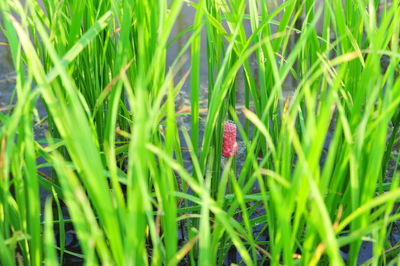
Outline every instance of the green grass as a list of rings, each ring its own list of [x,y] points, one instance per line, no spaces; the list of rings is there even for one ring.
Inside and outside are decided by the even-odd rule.
[[[54,265],[70,254],[83,259],[87,265],[176,265],[180,263],[223,266],[232,251],[240,254],[238,264],[257,265],[265,262],[275,265],[356,265],[363,241],[374,243],[368,265],[394,265],[399,262],[400,243],[391,243],[389,239],[399,220],[399,172],[387,175],[389,166],[400,161],[394,154],[400,123],[400,49],[400,4],[396,1],[354,1],[324,0],[323,10],[312,0],[300,1],[212,0],[189,1],[177,0],[105,0],[77,1],[43,0],[43,7],[35,1],[3,0],[0,4],[3,19],[2,26],[16,71],[15,104],[10,112],[0,115],[0,261],[2,265]],[[246,150],[241,162],[237,156],[222,163],[223,121],[234,120]],[[190,128],[182,128],[178,122],[181,115],[175,104],[180,90],[187,86],[190,91]],[[69,222],[74,226],[81,248],[79,255],[66,247],[66,226]],[[191,8],[194,14],[191,24],[176,34],[178,17]],[[49,130],[44,140],[35,139],[34,130],[38,121],[47,121]],[[173,44],[178,40],[184,42],[171,64],[166,63]],[[36,105],[41,98],[48,114],[39,118]],[[381,69],[381,56],[391,59],[387,71]],[[199,114],[202,100],[208,100],[205,118]],[[291,97],[283,98],[285,88],[292,79]],[[39,187],[47,191],[48,200],[41,202]],[[68,208],[71,220],[63,219],[62,205]],[[207,82],[202,79],[201,66],[207,66]],[[202,95],[201,87],[207,84],[207,95]],[[184,167],[189,159],[192,171]],[[49,170],[50,178],[42,173]]]

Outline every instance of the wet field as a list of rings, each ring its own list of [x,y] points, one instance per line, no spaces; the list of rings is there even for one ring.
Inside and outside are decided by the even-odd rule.
[[[4,108],[9,101],[14,85],[14,76],[11,56],[7,45],[6,38],[0,30],[0,108]],[[1,16],[0,14],[0,19],[2,19]]]
[[[5,38],[0,31],[0,109],[5,108],[9,105],[10,99],[13,93],[15,83],[11,57]],[[172,35],[173,36],[184,30],[193,23],[194,16],[194,12],[192,8],[185,4],[184,8],[178,19],[178,23],[174,28]],[[202,108],[207,106],[206,98],[207,100],[208,78],[206,53],[201,53],[201,76]],[[190,31],[174,42],[171,46],[167,56],[167,64],[171,65],[178,53],[189,39],[191,33]],[[177,108],[178,110],[189,105],[189,92],[190,94],[189,82],[187,81],[180,96],[177,99]],[[184,63],[182,67],[178,72],[176,79],[181,79],[190,68],[190,49],[186,54]],[[372,251],[372,246],[365,244],[361,250],[360,255],[360,261],[364,261],[371,257]],[[243,98],[239,95],[243,95],[243,78],[240,72],[237,78],[238,87],[238,102],[243,101]],[[77,244],[73,230],[71,229],[67,234],[67,241],[70,241],[70,245],[66,245],[70,247]],[[190,116],[185,116],[180,119],[182,119],[181,124],[188,127],[190,124]],[[294,87],[291,87],[292,81],[289,80],[285,85],[285,90],[287,93],[291,93]],[[205,42],[202,42],[201,50],[206,51]],[[398,234],[394,234],[397,242],[400,237]],[[346,257],[345,252],[342,257]],[[41,106],[39,109],[44,110]],[[203,33],[203,41],[205,37]],[[40,133],[44,134],[44,130]],[[2,19],[0,15],[0,20]]]

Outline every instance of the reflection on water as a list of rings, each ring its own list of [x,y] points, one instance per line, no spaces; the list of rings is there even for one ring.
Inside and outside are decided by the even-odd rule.
[[[11,73],[13,68],[12,65],[11,54],[10,56],[9,48],[6,44],[6,39],[1,30],[0,31],[0,108],[7,104],[8,103],[12,90],[13,87]],[[0,21],[2,21],[2,18],[0,13]]]
[[[2,76],[4,75],[6,70],[8,67],[7,61],[8,53],[8,48],[6,45],[6,39],[2,32],[0,31],[0,69],[0,76]],[[1,14],[0,16],[0,21],[1,19]]]
[[[9,52],[9,48],[8,48],[6,39],[2,31],[0,29],[0,78],[10,73],[12,69],[12,65],[11,56]],[[2,16],[0,12],[0,20],[2,23]]]
[[[182,8],[180,15],[179,15],[171,33],[171,40],[180,33],[192,25],[194,20],[195,14],[195,9],[191,6],[189,4],[185,3]],[[172,43],[168,50],[167,57],[167,65],[170,67],[191,36],[193,30],[190,30]],[[203,29],[202,36],[201,48],[200,63],[200,73],[201,87],[206,88],[208,83],[207,70],[207,65],[206,42],[205,44],[206,36]],[[182,59],[184,63],[178,71],[176,77],[177,81],[183,78],[190,69],[191,64],[190,57],[190,46]],[[189,83],[188,80],[182,90],[189,91],[188,83]]]
[[[177,19],[177,21],[171,33],[171,38],[173,38],[190,26],[193,25],[195,14],[195,9],[191,6],[187,4],[184,4],[181,12]],[[200,84],[202,93],[207,93],[208,89],[208,76],[206,38],[205,30],[203,27],[201,45],[200,68],[200,78],[201,84]],[[175,40],[168,50],[167,61],[168,67],[172,64],[176,57],[183,48],[191,36],[192,31],[189,31],[176,40]],[[190,71],[191,64],[190,57],[190,47],[184,57],[185,62],[177,73],[176,77],[176,81],[182,79],[188,71]],[[291,93],[295,87],[296,83],[290,74],[283,85],[284,96]],[[239,102],[244,99],[240,99],[241,94],[243,94],[244,86],[244,80],[243,73],[239,71],[236,78]],[[253,55],[249,57],[249,62],[253,72],[253,77],[257,80],[258,75],[256,57]],[[267,2],[269,10],[272,11],[282,4],[283,0]],[[249,20],[244,20],[243,22],[248,38],[252,32]],[[187,80],[182,90],[189,94],[190,91],[189,80]],[[321,7],[323,0],[316,0],[316,10]],[[317,31],[320,31],[320,27],[322,27],[322,20],[321,23],[317,23]],[[272,25],[271,29],[274,33],[277,29],[277,26]],[[277,16],[278,21],[282,14],[282,13]],[[205,95],[201,95],[203,99],[208,97]],[[292,41],[289,45],[293,45]]]
[[[12,70],[13,70],[11,58],[8,47],[0,44],[0,102],[6,102],[8,99],[13,87],[12,80]],[[185,3],[175,25],[171,34],[172,38],[193,24],[195,13],[195,9],[187,3]],[[200,67],[201,74],[200,78],[201,82],[201,90],[207,93],[208,82],[206,42],[206,38],[204,29],[202,33],[201,50],[201,69]],[[193,31],[189,31],[173,42],[168,51],[167,60],[167,66],[170,66],[174,61],[179,53],[186,44]],[[184,63],[178,71],[176,77],[177,80],[181,80],[190,69],[191,62],[190,61],[190,47],[183,58]],[[238,80],[239,87],[243,87],[243,79],[239,72],[237,82]],[[189,83],[188,79],[183,88],[184,91],[189,92]],[[6,42],[6,39],[0,30],[0,43]],[[247,20],[245,23],[248,30],[250,33],[250,26]],[[269,7],[273,10],[275,8],[272,3],[272,1]],[[0,21],[2,21],[1,13],[0,15]]]

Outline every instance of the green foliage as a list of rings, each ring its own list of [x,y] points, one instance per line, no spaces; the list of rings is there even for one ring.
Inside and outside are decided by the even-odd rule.
[[[393,157],[400,125],[400,89],[399,68],[400,4],[396,1],[364,1],[316,0],[296,1],[218,0],[185,1],[181,0],[102,0],[80,1],[44,0],[42,6],[36,1],[2,0],[0,4],[4,28],[16,73],[15,93],[17,100],[11,112],[0,115],[0,261],[2,265],[56,265],[67,253],[83,258],[87,265],[176,265],[180,262],[205,265],[223,265],[231,250],[236,251],[245,265],[257,265],[267,261],[273,265],[356,264],[363,241],[373,242],[373,250],[368,263],[395,265],[399,247],[388,240],[399,217],[398,204],[400,197],[398,173],[388,175],[388,165],[400,159]],[[243,159],[238,156],[221,162],[223,122],[228,119],[235,120],[245,149]],[[183,84],[189,84],[191,111],[190,133],[179,125],[175,102]],[[40,98],[45,105],[49,130],[45,141],[34,138],[36,105]],[[65,224],[70,222],[74,225],[82,252],[77,255],[65,247]],[[192,25],[173,36],[179,15],[189,8],[195,13]],[[172,64],[166,64],[171,45],[189,35]],[[202,95],[202,66],[207,68],[207,95]],[[188,75],[177,75],[183,70],[185,57],[189,51],[191,60]],[[207,98],[207,114],[202,118],[200,103]],[[238,104],[239,87],[243,87],[244,107]],[[380,67],[383,56],[391,60],[384,72]],[[52,200],[41,201],[40,188],[44,189]],[[62,204],[68,208],[71,220],[63,219]],[[288,81],[292,81],[291,96],[285,97]],[[48,167],[52,174],[49,178],[41,172]],[[342,247],[349,247],[345,260]],[[189,160],[193,170],[185,167]],[[53,232],[60,231],[58,240]]]

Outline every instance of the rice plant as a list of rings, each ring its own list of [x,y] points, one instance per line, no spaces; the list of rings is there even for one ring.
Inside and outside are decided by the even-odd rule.
[[[84,1],[42,0],[1,0],[0,7],[2,16],[1,29],[7,40],[0,47],[10,52],[15,73],[13,93],[8,106],[0,108],[0,265],[264,265],[396,265],[400,260],[399,164],[400,108],[400,3],[396,1],[360,0],[352,1],[333,0],[277,1],[239,0],[92,0]],[[186,15],[191,21],[183,25],[180,19]],[[71,235],[77,238],[72,249]]]

